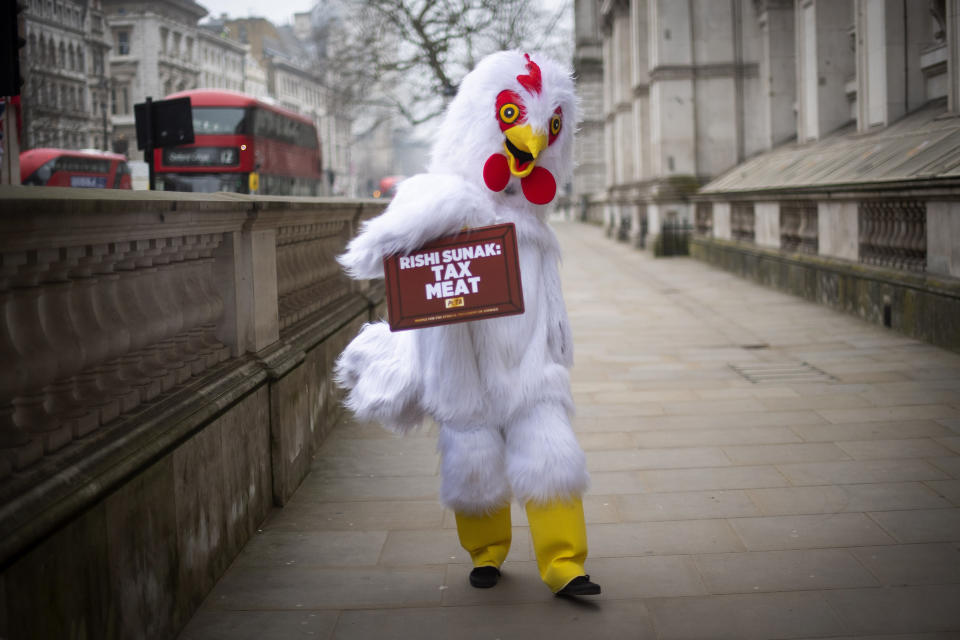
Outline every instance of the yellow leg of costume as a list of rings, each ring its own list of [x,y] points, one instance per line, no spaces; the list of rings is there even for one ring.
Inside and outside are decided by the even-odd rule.
[[[475,516],[455,513],[459,539],[462,547],[469,552],[475,567],[488,566],[499,568],[505,560],[510,547],[512,536],[510,513],[510,506],[506,505],[497,511],[489,515]]]
[[[567,502],[556,502],[545,505],[529,502],[526,507],[534,549],[541,578],[554,593],[558,592],[573,579],[585,574],[584,565],[587,554],[587,540],[582,501],[578,498]]]

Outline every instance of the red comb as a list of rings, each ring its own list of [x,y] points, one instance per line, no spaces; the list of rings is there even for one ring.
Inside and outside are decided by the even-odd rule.
[[[516,79],[528,92],[540,94],[542,88],[541,73],[540,69],[537,64],[531,60],[529,54],[524,54],[527,61],[526,66],[528,73],[516,76]]]

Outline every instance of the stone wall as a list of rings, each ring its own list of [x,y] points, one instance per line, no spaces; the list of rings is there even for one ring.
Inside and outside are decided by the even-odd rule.
[[[12,188],[0,190],[0,265],[0,348],[9,373],[29,373],[26,383],[0,375],[0,637],[6,639],[173,638],[274,505],[283,505],[309,471],[312,455],[341,414],[340,393],[329,377],[334,359],[362,323],[382,313],[383,289],[345,280],[332,260],[363,219],[379,213],[384,203],[342,200],[273,199],[231,195],[149,194]],[[49,400],[65,384],[78,404],[70,413],[57,412]],[[111,332],[127,333],[126,350],[94,348]],[[109,385],[134,383],[138,374],[145,378],[132,395]],[[23,403],[34,396],[43,401],[24,414]],[[39,323],[30,333],[18,324],[32,317]],[[53,363],[45,369],[27,362],[30,357]],[[150,378],[150,367],[165,367],[166,373]]]
[[[899,331],[907,335],[960,352],[960,298],[960,282],[947,276],[913,273],[874,267],[832,258],[791,253],[722,239],[699,236],[690,241],[691,256],[760,283],[857,316],[867,321]]]

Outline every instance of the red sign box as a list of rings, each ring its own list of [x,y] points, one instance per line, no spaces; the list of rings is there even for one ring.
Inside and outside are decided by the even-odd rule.
[[[390,329],[396,331],[524,313],[521,281],[514,223],[472,229],[434,241],[405,256],[394,255],[384,259],[384,267]]]

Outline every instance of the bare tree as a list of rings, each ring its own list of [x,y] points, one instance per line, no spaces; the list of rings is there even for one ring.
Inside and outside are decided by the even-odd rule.
[[[320,20],[315,35],[318,53],[329,71],[328,84],[334,91],[342,108],[356,108],[362,105],[383,107],[400,114],[413,126],[428,121],[441,113],[446,99],[453,95],[461,78],[484,56],[497,50],[513,48],[540,49],[564,49],[569,35],[557,29],[560,19],[570,3],[550,12],[543,8],[538,0],[343,0],[343,9],[337,19]]]

